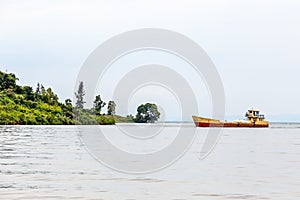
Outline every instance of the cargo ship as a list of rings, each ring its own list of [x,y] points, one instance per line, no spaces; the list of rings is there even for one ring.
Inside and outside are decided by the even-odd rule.
[[[269,127],[269,122],[265,120],[265,116],[262,114],[260,114],[260,111],[252,108],[247,111],[245,115],[246,119],[247,120],[237,120],[228,122],[227,120],[223,121],[215,119],[205,118],[204,117],[192,116],[196,127],[238,127],[261,128],[265,128]]]

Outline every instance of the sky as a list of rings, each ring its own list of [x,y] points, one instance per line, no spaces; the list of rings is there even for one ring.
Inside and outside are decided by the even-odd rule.
[[[300,121],[300,95],[299,91],[300,81],[299,77],[300,71],[300,1],[294,0],[255,0],[249,1],[227,0],[184,0],[167,0],[163,1],[153,0],[139,1],[135,0],[87,1],[41,1],[34,0],[22,1],[0,1],[0,70],[15,73],[20,79],[19,83],[35,87],[38,82],[53,89],[58,95],[61,101],[67,98],[72,98],[76,84],[78,74],[84,62],[94,49],[110,38],[127,31],[143,28],[160,28],[175,31],[188,37],[200,45],[213,61],[219,73],[223,83],[226,99],[226,117],[242,116],[247,109],[253,107],[258,108],[273,120],[281,120]],[[172,65],[179,73],[184,73],[184,63],[169,55],[157,52],[145,52],[135,55],[131,55],[115,64],[115,71],[107,78],[115,81],[103,83],[99,87],[99,92],[105,101],[111,100],[111,92],[121,75],[126,73],[130,66],[152,62]],[[161,88],[145,87],[143,91],[137,91],[133,96],[127,111],[133,115],[138,104],[148,101],[157,101],[162,106],[168,120],[179,120],[180,106],[173,95]],[[211,112],[211,98],[205,84],[191,86],[196,93],[200,111],[199,115],[209,116]],[[192,83],[192,72],[184,76]],[[122,68],[120,76],[116,77],[117,71]],[[150,97],[145,99],[145,93]]]

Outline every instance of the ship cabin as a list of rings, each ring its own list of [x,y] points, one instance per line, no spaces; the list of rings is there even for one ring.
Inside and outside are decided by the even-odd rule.
[[[246,111],[245,117],[247,117],[249,121],[252,121],[250,122],[254,123],[258,121],[263,122],[261,121],[265,121],[265,116],[262,114],[260,114],[260,111],[256,109],[249,109],[247,113]]]

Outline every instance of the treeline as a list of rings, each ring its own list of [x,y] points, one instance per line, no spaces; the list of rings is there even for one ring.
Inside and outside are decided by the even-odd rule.
[[[58,101],[58,97],[53,92],[51,88],[45,89],[43,86],[39,87],[41,91],[34,91],[32,87],[28,86],[22,86],[15,84],[18,79],[14,74],[10,73],[5,73],[0,71],[0,124],[28,124],[32,125],[41,124],[74,124],[74,121],[72,117],[72,107],[69,107],[59,102]]]
[[[124,117],[116,115],[116,103],[112,100],[107,103],[102,100],[100,95],[97,95],[93,103],[93,107],[89,109],[84,108],[85,101],[84,100],[85,93],[84,88],[84,83],[80,82],[77,92],[75,93],[76,101],[74,107],[71,99],[67,99],[62,103],[60,102],[58,97],[51,88],[45,88],[42,84],[38,83],[35,89],[29,86],[21,86],[17,84],[18,78],[13,74],[0,71],[0,124],[5,125],[64,125],[83,124],[81,125],[99,124],[103,125],[114,124],[117,122],[122,122],[152,123],[158,120],[160,114],[155,104],[148,103],[140,105],[137,109],[137,113],[135,117],[131,115]],[[104,106],[107,106],[107,113],[101,113]]]
[[[42,84],[38,83],[36,89],[29,86],[21,86],[17,84],[18,78],[13,74],[0,71],[0,124],[9,125],[16,125],[20,124],[25,125],[62,125],[85,124],[114,124],[115,122],[113,117],[115,106],[113,102],[109,102],[110,110],[109,115],[100,115],[101,108],[97,107],[90,109],[85,109],[82,107],[76,105],[80,99],[78,99],[75,107],[73,107],[71,99],[66,99],[64,103],[59,102],[59,98],[53,91],[51,88],[45,88]],[[96,102],[98,107],[99,96],[97,97],[98,101]],[[103,106],[102,102],[101,106]]]

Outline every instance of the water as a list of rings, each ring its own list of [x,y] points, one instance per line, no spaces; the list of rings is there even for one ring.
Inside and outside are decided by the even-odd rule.
[[[204,160],[198,160],[200,148],[207,130],[199,128],[197,130],[197,136],[192,146],[180,160],[166,169],[151,174],[137,175],[120,173],[103,166],[89,155],[77,136],[77,129],[73,126],[0,126],[0,199],[300,199],[300,124],[274,124],[268,129],[224,129],[220,140],[211,154]],[[170,135],[174,134],[174,125],[166,128]],[[105,126],[106,131],[116,130],[116,126]]]

